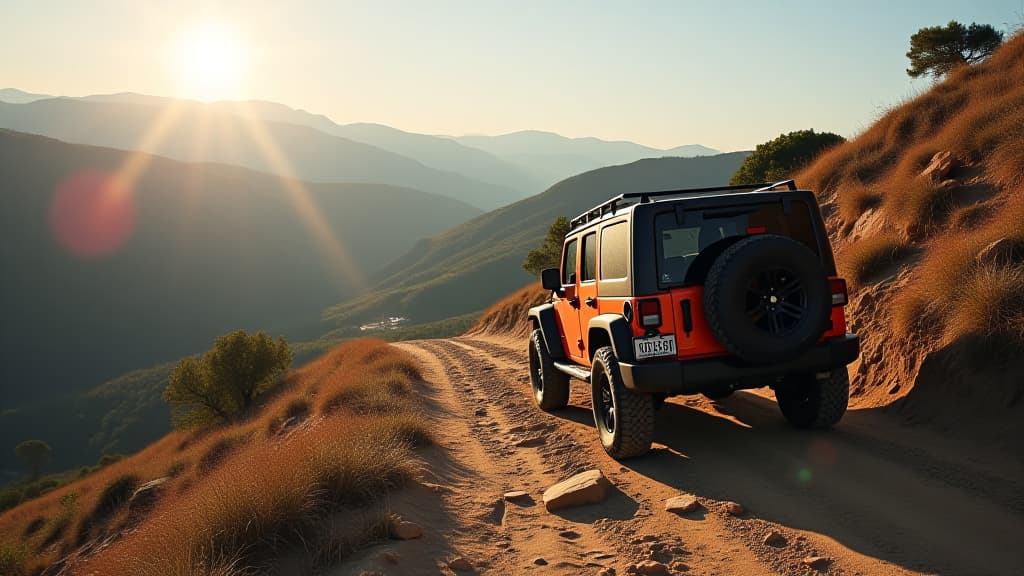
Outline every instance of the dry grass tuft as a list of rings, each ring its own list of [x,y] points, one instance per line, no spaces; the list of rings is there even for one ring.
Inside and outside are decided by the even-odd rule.
[[[849,280],[854,287],[862,286],[881,272],[907,256],[913,253],[913,248],[904,240],[892,233],[866,238],[851,244],[838,254],[838,261],[841,273]]]

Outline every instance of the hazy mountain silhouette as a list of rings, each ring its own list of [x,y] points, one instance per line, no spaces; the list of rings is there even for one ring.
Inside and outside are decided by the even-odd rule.
[[[0,102],[15,103],[13,104],[27,103],[43,99],[52,98],[52,96],[40,94],[35,94],[12,88],[2,88],[0,91]]]
[[[536,177],[550,184],[573,174],[605,166],[624,164],[640,159],[671,156],[684,157],[719,155],[719,151],[700,145],[688,145],[662,150],[627,141],[607,141],[591,137],[570,138],[549,132],[530,130],[496,136],[470,135],[455,138],[458,142],[483,150],[521,166]]]
[[[340,258],[318,237],[318,228],[304,219],[280,178],[233,166],[185,163],[105,148],[69,144],[38,136],[0,129],[0,268],[8,271],[0,285],[5,314],[0,328],[2,408],[9,408],[28,398],[92,386],[132,369],[147,367],[207,348],[213,337],[233,329],[268,329],[295,339],[321,335],[320,313],[327,306],[354,295],[358,277],[365,277],[408,250],[418,239],[437,233],[480,213],[477,209],[455,200],[411,189],[371,184],[311,184],[287,180],[287,188],[307,190],[310,212],[315,213],[351,258],[351,271],[336,264]],[[74,175],[114,171],[138,159],[148,162],[135,188],[135,228],[122,247],[102,257],[76,256],[60,240],[64,226],[50,224],[58,213],[55,192]],[[104,220],[96,230],[110,228]]]
[[[371,145],[415,160],[431,168],[462,174],[470,178],[514,190],[521,199],[541,192],[544,186],[534,179],[523,169],[481,150],[463,145],[448,137],[411,133],[380,124],[362,123],[339,125],[323,115],[315,114],[274,102],[251,100],[242,102],[224,101],[207,104],[212,109],[231,114],[251,114],[268,121],[307,126],[326,133]],[[113,102],[154,106],[167,106],[175,99],[129,93],[88,96],[80,99],[95,102]]]
[[[180,160],[227,163],[273,173],[292,172],[295,177],[316,182],[370,182],[412,187],[463,201],[482,208],[494,208],[521,198],[524,194],[507,187],[474,180],[461,174],[434,169],[399,154],[301,125],[261,120],[267,106],[256,106],[246,119],[246,104],[226,103],[209,105],[196,102],[124,94],[83,99],[60,98],[41,100],[24,104],[0,104],[0,127],[58,138],[70,142],[146,151]]]
[[[532,279],[521,267],[525,254],[540,244],[553,220],[559,216],[573,217],[599,202],[622,192],[671,189],[725,184],[750,152],[736,152],[708,157],[643,159],[626,165],[607,167],[580,174],[558,183],[541,194],[487,213],[419,243],[411,250],[376,274],[377,282],[367,295],[331,308],[325,315],[342,325],[386,314],[405,314],[417,322],[434,320],[484,309]]]

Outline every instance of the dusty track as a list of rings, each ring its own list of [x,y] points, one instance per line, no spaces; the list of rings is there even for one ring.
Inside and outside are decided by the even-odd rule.
[[[443,542],[424,554],[460,554],[473,561],[479,572],[491,574],[594,574],[608,566],[623,574],[630,563],[654,557],[684,574],[933,574],[952,575],[1024,573],[1024,467],[1020,459],[983,451],[919,429],[903,426],[881,411],[851,411],[834,432],[810,433],[793,430],[784,423],[770,396],[742,393],[716,403],[693,397],[671,399],[660,412],[655,447],[649,455],[619,463],[606,456],[596,439],[585,385],[575,381],[570,406],[552,415],[538,411],[530,398],[524,339],[478,337],[399,343],[423,362],[438,442],[448,459],[437,474],[443,508],[432,519],[445,523]],[[547,486],[576,472],[599,467],[618,489],[606,503],[550,514],[545,511],[539,497]],[[706,510],[682,517],[663,511],[663,500],[684,490],[698,496]],[[391,573],[435,573],[449,570],[435,558],[403,559]],[[523,489],[533,498],[521,504],[501,502],[502,492]],[[764,535],[773,529],[783,533],[788,543],[778,548],[761,543]],[[822,571],[806,567],[800,561],[811,554],[831,560]],[[742,503],[748,512],[736,518],[726,513],[724,505],[729,500]]]

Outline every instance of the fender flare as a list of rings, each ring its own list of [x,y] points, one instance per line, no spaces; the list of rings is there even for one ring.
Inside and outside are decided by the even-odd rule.
[[[601,331],[607,334],[616,357],[619,361],[632,362],[634,358],[632,339],[633,335],[629,325],[621,314],[600,314],[590,320],[588,326],[588,333],[597,330]]]
[[[566,358],[562,345],[559,331],[553,304],[549,303],[530,308],[528,314],[529,319],[541,330],[542,337],[547,348],[551,358],[559,360]]]

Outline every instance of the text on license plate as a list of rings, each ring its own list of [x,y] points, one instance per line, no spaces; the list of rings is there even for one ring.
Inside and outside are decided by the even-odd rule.
[[[642,359],[654,357],[676,355],[676,339],[674,334],[645,337],[638,337],[633,340],[635,355],[636,359]]]

